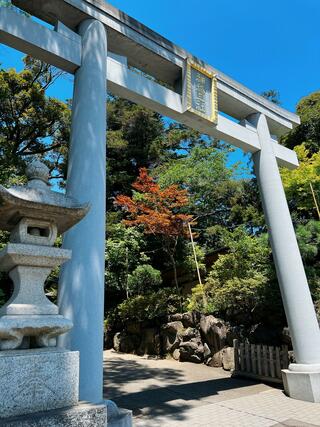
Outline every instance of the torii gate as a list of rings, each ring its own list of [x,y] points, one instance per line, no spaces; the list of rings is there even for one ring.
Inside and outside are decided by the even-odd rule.
[[[278,165],[293,168],[299,165],[294,152],[278,144],[276,138],[299,124],[298,116],[268,101],[113,7],[100,0],[12,0],[14,5],[54,26],[52,29],[5,8],[0,8],[0,41],[12,47],[75,75],[70,149],[68,170],[67,193],[80,201],[91,203],[91,211],[87,217],[64,236],[64,247],[72,249],[73,258],[62,271],[59,292],[59,303],[62,314],[73,321],[74,327],[71,333],[63,338],[61,344],[80,352],[80,399],[94,402],[102,402],[103,360],[104,260],[105,255],[106,85],[108,80],[108,90],[115,94],[141,104],[206,134],[226,141],[252,154],[268,226],[274,259],[296,359],[283,374],[285,389],[289,396],[303,400],[320,401],[320,388],[316,383],[320,381],[320,332],[279,172]]]

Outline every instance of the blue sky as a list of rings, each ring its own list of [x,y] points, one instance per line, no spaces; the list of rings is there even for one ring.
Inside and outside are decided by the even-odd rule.
[[[320,9],[320,0],[184,0],[111,0],[112,4],[192,53],[257,92],[272,89],[279,91],[283,107],[293,111],[300,98],[320,89],[320,33],[319,29]],[[0,61],[3,67],[14,67],[21,70],[21,54],[1,45],[0,50]],[[59,81],[50,91],[50,95],[64,100],[72,96],[72,78],[68,77]],[[232,157],[233,161],[239,158],[238,152]]]
[[[272,89],[278,90],[284,107],[292,111],[300,98],[312,92],[320,89],[320,0],[144,0],[112,0],[112,4],[192,53],[257,92]]]

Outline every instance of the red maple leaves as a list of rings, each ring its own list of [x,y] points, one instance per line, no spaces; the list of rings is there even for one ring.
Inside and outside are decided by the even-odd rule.
[[[124,220],[125,224],[131,226],[143,225],[146,234],[161,235],[171,237],[187,236],[188,231],[185,223],[192,222],[192,216],[180,212],[182,208],[188,205],[188,199],[187,190],[179,189],[176,185],[172,185],[162,190],[157,182],[156,183],[152,177],[148,175],[146,168],[141,168],[138,177],[132,186],[135,191],[132,197],[121,195],[117,196],[115,203],[127,210],[130,215],[130,219]]]

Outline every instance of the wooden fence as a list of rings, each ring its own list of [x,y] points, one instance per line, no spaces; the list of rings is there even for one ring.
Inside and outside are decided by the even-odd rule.
[[[233,376],[245,376],[250,378],[254,378],[273,382],[282,383],[281,369],[287,369],[289,364],[288,353],[288,346],[277,347],[262,345],[257,345],[246,343],[241,343],[237,340],[233,340],[234,348],[234,369]]]

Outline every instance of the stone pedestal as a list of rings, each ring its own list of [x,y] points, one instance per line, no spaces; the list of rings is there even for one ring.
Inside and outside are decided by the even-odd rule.
[[[23,415],[60,408],[77,405],[78,401],[79,371],[79,353],[55,348],[50,350],[46,349],[25,350],[13,351],[4,351],[0,352],[0,420],[5,426],[5,418]]]
[[[107,409],[107,427],[132,427],[133,425],[132,415],[132,411],[127,409],[119,408],[117,406],[114,402],[110,400],[108,400],[104,401]]]
[[[103,404],[97,405],[86,403],[80,403],[79,405],[72,407],[43,412],[15,417],[5,420],[0,420],[0,426],[3,427],[93,427],[105,427],[107,417],[106,406]]]
[[[305,401],[316,402],[320,402],[320,365],[310,365],[294,364],[290,364],[288,370],[282,370],[282,375],[285,393],[290,397],[296,399]]]

